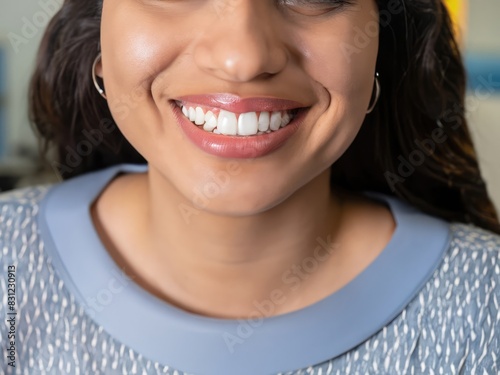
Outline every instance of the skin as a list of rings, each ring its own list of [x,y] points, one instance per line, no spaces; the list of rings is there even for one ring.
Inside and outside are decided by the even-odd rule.
[[[337,10],[335,4],[312,7],[303,1],[290,1],[287,6],[268,0],[104,0],[101,35],[102,59],[96,70],[103,79],[111,112],[121,131],[149,163],[148,174],[123,175],[113,180],[91,207],[96,228],[111,256],[142,287],[162,299],[193,313],[222,318],[246,318],[255,313],[255,302],[269,300],[273,290],[278,290],[282,296],[268,315],[283,314],[311,304],[341,288],[374,260],[390,240],[395,226],[391,212],[382,204],[329,186],[330,167],[352,143],[361,126],[373,92],[378,38],[370,38],[370,44],[349,57],[340,46],[357,46],[357,28],[363,30],[368,22],[379,21],[374,0],[360,0]],[[299,131],[280,149],[264,157],[230,160],[203,153],[186,138],[177,124],[168,102],[185,94],[230,93],[244,97],[272,97],[294,100],[311,107]],[[230,176],[225,183],[218,183],[219,191],[201,206],[192,204],[197,190],[201,191],[223,172]],[[335,244],[318,257],[318,237]],[[312,272],[304,272],[303,261],[315,257],[317,265]]]

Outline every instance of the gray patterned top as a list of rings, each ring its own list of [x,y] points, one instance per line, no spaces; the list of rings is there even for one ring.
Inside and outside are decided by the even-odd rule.
[[[364,341],[343,354],[309,367],[292,371],[285,370],[279,374],[341,375],[349,374],[500,374],[500,237],[471,225],[451,223],[451,239],[438,266],[415,296],[394,319]],[[0,374],[162,374],[181,375],[186,373],[166,363],[159,363],[119,341],[93,319],[79,303],[47,251],[36,219],[40,209],[40,201],[48,191],[48,187],[38,187],[0,195],[0,321]],[[15,265],[16,288],[15,327],[8,322],[8,267]],[[9,354],[14,354],[16,367],[9,366]],[[9,351],[10,340],[15,340],[15,352]],[[228,374],[221,363],[220,374]],[[272,348],[263,348],[262,355],[266,354]],[[15,333],[15,338],[8,338],[8,333]]]

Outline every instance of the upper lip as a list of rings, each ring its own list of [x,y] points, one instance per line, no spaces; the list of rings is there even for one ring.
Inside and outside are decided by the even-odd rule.
[[[260,112],[285,111],[307,107],[308,106],[296,101],[284,99],[268,97],[256,97],[242,98],[236,95],[225,93],[221,94],[187,95],[174,99],[184,105],[190,104],[195,105],[197,104],[202,106],[218,108],[235,113]]]

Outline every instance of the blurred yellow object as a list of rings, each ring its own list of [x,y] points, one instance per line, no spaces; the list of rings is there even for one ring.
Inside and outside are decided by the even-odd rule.
[[[467,8],[467,0],[444,0],[444,1],[448,8],[451,14],[455,27],[458,37],[463,40],[463,36],[466,30]]]

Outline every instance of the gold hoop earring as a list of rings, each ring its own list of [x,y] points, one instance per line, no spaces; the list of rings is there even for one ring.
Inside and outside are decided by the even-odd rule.
[[[107,100],[107,99],[106,95],[104,91],[99,85],[97,81],[96,72],[95,73],[96,66],[99,61],[101,58],[101,53],[99,53],[95,59],[92,66],[92,77],[94,85],[97,90],[102,97]]]
[[[372,112],[376,105],[378,101],[380,96],[381,90],[380,84],[378,79],[379,75],[380,74],[376,73],[375,78],[375,88],[376,92],[375,93],[375,99],[373,103],[368,109],[366,113],[369,114]]]

